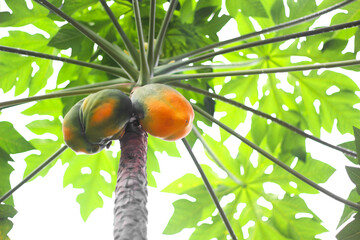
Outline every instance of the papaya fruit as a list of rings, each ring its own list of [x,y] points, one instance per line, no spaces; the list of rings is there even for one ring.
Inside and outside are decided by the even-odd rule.
[[[73,106],[68,112],[65,116],[63,121],[62,128],[63,132],[64,140],[67,146],[76,152],[80,152],[88,154],[93,154],[98,152],[103,149],[103,146],[96,144],[91,144],[87,139],[84,132],[81,121],[80,116],[81,106],[84,100],[84,99]]]
[[[65,142],[70,148],[76,152],[81,152],[89,154],[93,154],[101,151],[104,147],[109,145],[113,139],[117,139],[122,136],[126,125],[132,114],[132,103],[128,96],[119,90],[115,89],[107,89],[92,94],[83,99],[73,106],[67,114],[65,115],[63,123],[63,133]]]
[[[186,98],[173,88],[162,84],[149,84],[143,86],[134,88],[134,89],[130,97],[133,105],[133,110],[136,116],[138,117],[140,125],[144,128],[144,130],[153,136],[169,141],[174,141],[183,138],[191,131],[194,114],[193,108]]]
[[[122,135],[126,124],[130,118],[132,113],[132,104],[130,98],[120,90],[114,89],[107,89],[92,94],[86,97],[81,107],[82,113],[82,121],[84,125],[85,134],[90,143],[102,143],[108,139]]]

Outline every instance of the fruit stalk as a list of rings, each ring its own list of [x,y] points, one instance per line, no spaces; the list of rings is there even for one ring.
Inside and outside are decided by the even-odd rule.
[[[121,155],[115,192],[114,225],[114,240],[146,240],[147,226],[147,217],[148,213],[146,208],[147,198],[147,175],[146,171],[147,139],[147,134],[136,121],[128,124],[124,136],[120,139],[121,149]]]

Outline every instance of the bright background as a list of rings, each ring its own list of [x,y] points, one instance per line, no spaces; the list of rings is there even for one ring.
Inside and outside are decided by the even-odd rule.
[[[113,219],[113,199],[103,196],[104,202],[104,207],[96,210],[92,213],[86,223],[81,219],[79,205],[76,201],[76,195],[82,191],[69,186],[63,189],[62,181],[67,165],[61,165],[61,161],[57,161],[56,165],[51,169],[45,178],[39,177],[19,189],[14,195],[15,207],[19,213],[12,219],[14,226],[9,235],[12,240],[25,239],[33,240],[88,239],[112,239]],[[188,239],[192,232],[190,228],[176,235],[165,236],[161,234],[173,212],[172,202],[179,197],[175,195],[163,193],[160,191],[174,180],[190,172],[199,176],[196,169],[181,142],[177,142],[182,156],[181,159],[169,157],[165,154],[158,153],[161,170],[161,174],[155,174],[158,186],[156,189],[149,187],[148,208],[149,214],[148,239],[181,240]],[[345,165],[352,165],[342,154],[307,139],[307,148],[315,159],[321,159],[337,169],[331,178],[322,186],[346,199],[350,191],[354,186],[348,178],[345,171]],[[343,210],[342,204],[322,194],[313,195],[302,194],[310,209],[322,219],[324,225],[330,232],[319,235],[319,238],[326,240],[334,240],[337,225]],[[29,105],[24,105],[6,110],[0,116],[0,120],[15,119],[15,127],[28,140],[36,136],[23,126],[34,118],[22,115],[19,113]],[[16,161],[11,165],[16,169],[12,174],[10,179],[13,186],[22,180],[26,165],[24,161],[26,154],[19,154],[14,157]],[[353,140],[351,135],[342,136],[334,127],[333,134],[321,131],[321,138],[334,144],[338,144],[346,141]],[[230,38],[237,28],[235,21],[231,20],[218,36],[223,40]],[[212,162],[208,161],[200,144],[196,144],[195,151],[200,162],[209,164],[217,169]],[[250,123],[249,119],[237,129],[243,134],[247,133]],[[14,91],[4,94],[0,89],[0,101],[5,101],[13,96]],[[27,25],[26,30],[32,33],[44,33]],[[46,88],[54,88],[56,78],[52,78]],[[9,29],[1,28],[0,37],[6,36]],[[217,126],[208,129],[210,134],[216,134]],[[6,5],[0,0],[0,11],[6,10]],[[237,149],[239,142],[234,139],[232,148]],[[55,69],[59,69],[62,63],[55,63]],[[267,189],[268,191],[282,193],[277,189]],[[242,231],[246,232],[249,226],[245,226]],[[26,97],[26,93],[18,97]],[[224,172],[218,171],[222,177]]]

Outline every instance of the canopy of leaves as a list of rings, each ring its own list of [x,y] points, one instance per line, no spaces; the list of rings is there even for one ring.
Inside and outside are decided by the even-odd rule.
[[[241,142],[234,157],[225,145],[231,135],[221,129],[218,139],[212,137],[199,128],[204,140],[225,167],[235,178],[223,178],[207,165],[202,165],[219,199],[225,202],[224,209],[239,239],[314,239],[316,235],[326,231],[320,220],[307,206],[300,193],[316,194],[317,191],[305,184],[248,147]],[[224,96],[241,103],[249,104],[264,112],[319,137],[321,128],[329,132],[335,127],[343,134],[352,132],[353,126],[360,126],[360,111],[353,106],[359,103],[358,86],[344,71],[314,70],[290,72],[285,74],[252,75],[221,78],[209,78],[184,81],[195,87]],[[274,0],[241,1],[237,0],[179,0],[179,4],[170,23],[165,39],[160,63],[165,65],[171,58],[218,42],[220,31],[229,21],[236,22],[240,36],[305,16],[333,5],[339,1],[323,0],[318,6],[315,0],[290,1]],[[24,49],[109,66],[118,67],[117,63],[100,48],[68,23],[34,1],[32,7],[24,0],[4,0],[10,11],[0,12],[0,27],[14,27],[7,36],[0,39],[0,45]],[[350,28],[342,30],[258,46],[224,54],[222,60],[212,58],[194,63],[193,68],[177,70],[186,73],[219,72],[223,69],[196,69],[202,64],[226,62],[234,63],[227,71],[284,67],[355,59],[359,49],[359,28]],[[183,89],[179,89],[186,98],[212,115],[221,114],[220,121],[233,129],[237,128],[247,117],[251,117],[251,128],[246,137],[316,183],[325,183],[335,170],[320,159],[313,159],[305,147],[305,138],[272,122],[209,97]],[[13,170],[8,162],[13,160],[10,155],[35,149],[40,152],[31,152],[25,160],[27,164],[25,176],[63,145],[61,123],[65,113],[83,96],[41,100],[24,111],[23,115],[36,116],[46,120],[35,120],[27,125],[28,129],[40,137],[27,141],[7,122],[0,122],[0,196],[10,189],[9,175]],[[0,52],[0,87],[5,93],[15,88],[15,96],[27,92],[31,97],[45,90],[50,92],[105,82],[115,78],[114,74],[63,62],[55,83],[56,89],[44,89],[53,71],[53,62],[50,60]],[[175,234],[186,228],[195,228],[190,239],[227,239],[228,235],[201,179],[191,174],[186,174],[162,190],[169,193],[188,196],[173,203],[175,210],[163,234]],[[102,207],[103,201],[100,193],[111,198],[115,185],[119,153],[107,150],[91,156],[78,155],[68,150],[60,157],[63,164],[68,165],[64,178],[64,186],[71,185],[84,191],[77,196],[82,216],[85,221],[94,209]],[[99,1],[93,0],[51,0],[50,2],[67,14],[123,51],[124,44]],[[166,151],[169,156],[180,157],[175,143],[166,142],[149,137],[147,170],[149,186],[157,187],[153,172],[161,172],[155,153]],[[116,0],[110,7],[129,39],[137,46],[138,42],[131,1]],[[222,47],[224,49],[232,46],[309,30],[320,27],[312,20],[301,24]],[[360,2],[356,1],[345,6],[331,18],[331,25],[360,19]],[[8,199],[5,205],[0,205],[0,237],[4,238],[11,227],[10,219],[15,215],[12,199]],[[144,0],[140,4],[145,40],[148,34],[150,0]],[[158,32],[166,12],[167,0],[158,0],[156,7],[156,32]],[[352,181],[359,186],[359,168],[349,167],[348,172]],[[199,126],[204,123],[211,127],[212,122],[197,114],[194,123]],[[34,34],[25,32],[20,27],[31,25],[37,28],[41,33]],[[340,224],[350,218],[356,212],[346,207]],[[359,227],[358,215],[348,227],[350,233]],[[360,201],[358,188],[348,198],[353,201]],[[198,138],[192,134],[188,138],[193,147]],[[345,147],[354,149],[355,143],[347,143]],[[351,66],[345,70],[358,70],[359,66]],[[298,218],[297,213],[307,213],[306,217]],[[337,235],[341,239],[346,239],[347,233]],[[51,166],[40,174],[45,176]],[[279,191],[268,191],[273,188]]]

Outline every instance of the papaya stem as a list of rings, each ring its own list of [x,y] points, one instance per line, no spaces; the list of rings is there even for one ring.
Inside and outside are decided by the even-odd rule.
[[[52,4],[46,0],[33,0],[38,3],[65,20],[78,30],[80,32],[95,43],[99,45],[100,48],[106,53],[116,62],[122,67],[131,80],[135,81],[138,77],[138,72],[133,65],[128,62],[129,57],[125,54],[121,48],[111,43],[93,31],[69,16]]]
[[[322,187],[308,178],[291,168],[281,161],[255,144],[239,134],[233,130],[229,127],[219,121],[205,111],[199,107],[195,105],[193,105],[194,110],[206,118],[215,123],[220,127],[232,135],[237,138],[250,147],[274,163],[282,168],[286,171],[312,187],[332,198],[356,210],[360,210],[360,204],[352,202],[341,197],[333,193]]]
[[[133,6],[135,17],[136,26],[137,30],[139,46],[140,54],[140,74],[139,78],[138,83],[141,86],[146,84],[149,80],[150,79],[149,68],[145,51],[144,42],[144,35],[143,37],[141,18],[138,0],[133,0]]]
[[[20,182],[6,193],[2,196],[0,198],[0,203],[5,201],[8,198],[18,189],[24,184],[29,181],[47,166],[61,155],[68,147],[65,145],[64,145],[45,161],[34,170]]]
[[[294,26],[314,19],[318,17],[334,10],[342,7],[346,5],[355,1],[356,0],[347,0],[342,2],[341,2],[327,8],[311,14],[306,16],[302,17],[283,23],[277,25],[273,27],[271,27],[258,31],[247,34],[227,40],[219,42],[197,49],[193,51],[169,58],[164,60],[165,64],[171,61],[175,61],[190,57],[192,57],[205,52],[233,43],[253,38],[262,34],[265,34]]]
[[[5,46],[0,46],[0,51],[23,55],[40,58],[64,62],[64,63],[68,63],[76,65],[90,68],[103,71],[114,75],[123,77],[128,78],[128,76],[121,68],[108,66],[86,62],[69,58],[66,58],[48,54],[27,50]]]
[[[147,135],[140,125],[136,122],[130,122],[126,128],[124,136],[120,139],[121,149],[121,156],[120,160],[115,193],[114,220],[114,240],[146,240],[147,228],[147,217],[148,213],[146,208],[147,198],[147,175],[146,171],[147,139]]]
[[[169,74],[156,76],[152,78],[152,82],[157,83],[165,83],[182,80],[198,79],[220,77],[235,76],[264,74],[286,72],[301,71],[322,69],[323,68],[329,68],[342,67],[354,65],[360,65],[360,60],[345,60],[341,61],[322,63],[310,64],[293,66],[287,67],[269,68],[259,69],[255,69],[236,71],[213,72],[207,73],[185,74],[181,74],[171,75]]]
[[[153,75],[154,67],[154,46],[155,34],[155,30],[156,10],[156,0],[151,0],[150,3],[150,8],[149,27],[148,46],[147,56],[148,58],[149,69],[150,77],[154,76]]]
[[[209,97],[214,98],[242,109],[251,112],[256,115],[270,120],[296,133],[306,138],[308,138],[319,143],[336,150],[341,152],[349,156],[353,157],[357,157],[356,152],[339,146],[334,145],[312,135],[308,134],[300,129],[286,122],[281,120],[261,111],[252,108],[245,105],[241,103],[227,98],[223,96],[206,91],[199,88],[194,87],[188,84],[174,83],[170,85],[191,91],[196,92]]]
[[[156,41],[154,53],[154,66],[157,66],[158,62],[160,58],[161,51],[166,32],[174,11],[178,2],[178,0],[171,0],[170,4],[164,19],[163,21]]]
[[[135,47],[127,36],[126,34],[120,25],[114,14],[111,10],[109,6],[107,4],[105,0],[100,0],[101,3],[104,9],[107,13],[107,14],[113,23],[113,24],[117,30],[123,41],[125,46],[129,53],[136,67],[140,67],[139,59],[139,55]]]
[[[220,215],[224,223],[224,224],[233,240],[237,240],[236,234],[235,233],[223,209],[220,204],[218,199],[208,179],[201,166],[197,160],[195,155],[192,150],[191,147],[185,137],[184,139],[183,137],[182,141],[191,157],[199,172],[208,191],[210,196],[219,212]]]
[[[251,66],[255,65],[265,59],[261,58],[259,58],[259,59],[248,61],[240,62],[225,64],[205,64],[201,65],[187,66],[176,69],[175,69],[170,73],[175,73],[187,71],[191,71],[205,69],[232,69],[244,67]],[[155,74],[157,74],[156,70],[158,69],[156,67],[155,69]]]
[[[87,88],[75,90],[66,89],[51,93],[47,94],[16,99],[2,102],[0,102],[0,110],[13,106],[26,103],[33,101],[43,100],[48,99],[66,97],[84,95],[88,95],[88,94],[100,91],[100,90],[112,88],[118,89],[129,90],[129,84],[131,83],[120,83],[118,84],[112,84],[110,88],[109,86],[91,87],[87,86]]]
[[[216,56],[240,50],[250,48],[267,44],[279,42],[302,37],[308,36],[312,36],[318,34],[349,28],[355,27],[360,25],[360,20],[352,21],[353,22],[344,23],[327,27],[318,28],[318,29],[300,32],[286,35],[277,37],[269,38],[268,39],[251,42],[231,47],[214,52],[206,54],[186,60],[168,64],[162,66],[158,68],[157,74],[165,74],[169,72],[182,66],[186,66],[186,65],[200,61],[205,60],[212,58]]]

